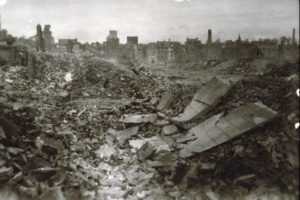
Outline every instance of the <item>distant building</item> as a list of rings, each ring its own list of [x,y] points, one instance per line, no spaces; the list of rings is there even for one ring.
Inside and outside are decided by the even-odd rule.
[[[8,35],[7,30],[3,29],[1,30],[0,31],[0,39],[3,39],[7,37]]]
[[[51,52],[54,46],[54,39],[50,30],[51,25],[45,25],[43,31],[40,24],[39,23],[36,27],[36,35],[31,37],[30,39],[34,41],[35,41],[36,45],[36,50],[39,51],[44,51]]]
[[[39,23],[36,27],[36,35],[35,39],[36,43],[36,50],[39,51],[40,51],[44,52],[45,50],[45,42],[43,36],[42,29],[40,24]]]
[[[6,64],[12,64],[12,65],[16,64],[26,66],[28,65],[28,49],[24,46],[18,46],[14,45],[14,41],[10,38],[9,37],[5,39],[0,39],[0,66],[2,66]]]
[[[228,43],[222,48],[221,57],[224,59],[253,59],[261,57],[263,57],[263,53],[262,52],[256,45],[257,44],[247,42],[243,42],[239,36],[236,42]]]
[[[119,39],[117,35],[117,31],[113,30],[110,30],[109,35],[107,36],[105,45],[106,47],[106,52],[108,56],[116,56],[118,53],[119,43]]]
[[[157,60],[158,64],[163,65],[171,64],[175,62],[175,55],[174,42],[172,42],[169,40],[167,41],[159,41],[156,43],[157,55]]]
[[[125,44],[130,45],[138,45],[138,36],[127,36],[127,43]]]
[[[0,17],[0,66],[2,66],[8,64],[16,64],[26,66],[28,65],[28,52],[25,46],[18,45],[17,47],[16,42],[16,38],[9,34],[8,33],[6,29],[2,29],[1,24],[1,14]]]
[[[171,55],[169,55],[169,46],[168,42],[164,41],[159,41],[156,43],[157,57],[157,61],[159,65],[166,65],[168,61],[168,60]]]
[[[291,60],[299,60],[299,44],[297,44],[296,39],[296,35],[295,31],[296,32],[295,28],[293,28],[292,35],[292,41],[291,43],[284,46],[285,47],[280,47],[283,48],[278,50],[282,50],[284,55],[283,57],[286,59]]]
[[[138,56],[138,37],[136,36],[128,36],[127,39],[126,48],[127,52],[129,55],[131,61],[134,62],[137,60]]]
[[[211,45],[212,43],[212,33],[211,29],[208,29],[208,34],[207,45]]]
[[[269,58],[269,59],[278,57],[278,46],[277,42],[270,40],[265,40],[263,41],[254,41],[251,43],[255,44],[262,53],[262,56],[265,58]]]
[[[63,46],[69,45],[68,44],[70,41],[74,43],[77,43],[78,42],[77,38],[73,39],[58,39],[58,45]]]
[[[146,59],[147,63],[151,65],[155,65],[158,64],[158,57],[157,52],[156,45],[155,43],[152,43],[148,44],[148,45],[146,49]]]
[[[165,65],[179,63],[183,62],[183,50],[182,45],[178,42],[174,42],[170,40],[166,41],[158,41],[155,43],[150,43],[147,47],[145,52],[146,58],[146,62],[151,65]]]
[[[216,60],[220,59],[221,51],[221,44],[217,43],[218,42],[213,43],[212,40],[212,30],[210,29],[208,29],[208,36],[206,45],[202,48],[201,52],[201,59],[204,60]]]
[[[295,28],[293,28],[292,42],[292,45],[296,45],[296,38],[295,33],[296,35],[295,30]]]
[[[81,44],[77,42],[78,43],[73,44],[72,49],[72,53],[79,54],[83,53],[82,45]]]
[[[43,34],[42,32],[44,41],[45,49],[46,51],[51,52],[52,49],[54,45],[54,39],[52,35],[52,31],[51,33],[50,28],[51,26],[49,25],[45,25],[44,27]]]
[[[241,59],[252,59],[259,58],[263,57],[263,53],[262,52],[255,44],[251,43],[242,43],[238,48],[238,58]]]
[[[14,62],[16,54],[16,49],[11,42],[6,39],[0,39],[0,66],[7,64],[10,64]]]
[[[138,47],[137,61],[141,63],[144,63],[147,57],[147,50],[146,52],[147,48],[147,45],[141,44],[139,44]]]
[[[187,38],[185,42],[185,50],[186,56],[185,61],[191,63],[197,63],[203,56],[202,54],[201,56],[201,51],[200,51],[204,46],[198,38]]]
[[[56,53],[74,53],[78,54],[83,52],[83,50],[82,45],[78,42],[77,38],[73,39],[58,39],[58,44],[55,49],[54,47],[53,50]]]
[[[184,62],[184,57],[185,53],[184,46],[179,42],[170,42],[172,43],[172,47],[174,56],[174,58],[173,62],[176,64],[180,64]]]

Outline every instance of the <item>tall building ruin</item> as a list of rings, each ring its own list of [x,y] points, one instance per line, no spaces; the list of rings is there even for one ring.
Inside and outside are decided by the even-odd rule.
[[[138,36],[127,36],[127,45],[138,45]]]
[[[212,33],[211,29],[208,29],[208,34],[207,45],[211,45],[212,43]]]
[[[41,51],[44,52],[45,50],[45,48],[43,36],[42,29],[40,24],[38,24],[36,28],[37,29],[36,38],[36,47],[37,51]]]
[[[45,45],[45,50],[49,52],[51,51],[54,44],[54,38],[52,36],[52,32],[50,31],[51,25],[46,25],[44,26],[43,37]]]
[[[106,50],[109,55],[114,54],[115,54],[117,50],[119,47],[119,39],[117,35],[117,31],[113,30],[110,30],[108,37],[107,35],[106,44]]]
[[[292,42],[293,45],[297,44],[296,43],[295,28],[294,27],[293,29]]]

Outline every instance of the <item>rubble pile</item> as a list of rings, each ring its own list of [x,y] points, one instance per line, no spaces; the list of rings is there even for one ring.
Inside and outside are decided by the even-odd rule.
[[[35,76],[43,82],[41,84],[49,85],[51,81],[53,89],[58,87],[70,92],[70,98],[77,98],[78,96],[93,97],[104,97],[104,96],[112,98],[147,98],[150,96],[154,96],[159,91],[158,82],[153,79],[147,72],[136,69],[131,69],[125,66],[122,67],[89,55],[54,55],[42,53],[38,53],[36,56]]]
[[[88,198],[90,189],[93,196],[103,194],[103,198],[120,193],[121,196],[128,195],[130,190],[135,197],[140,190],[133,191],[133,186],[125,189],[129,192],[124,192],[124,183],[117,177],[126,175],[120,171],[128,170],[132,163],[131,158],[133,154],[130,149],[122,153],[114,147],[109,146],[114,139],[108,136],[110,130],[124,129],[124,124],[119,121],[121,114],[129,111],[148,112],[152,111],[141,103],[147,100],[123,99],[121,94],[115,101],[111,99],[107,100],[105,96],[99,99],[86,98],[82,101],[80,96],[70,98],[69,94],[73,90],[72,83],[63,76],[71,70],[67,68],[60,69],[56,66],[65,66],[66,60],[54,59],[50,56],[41,56],[40,61],[43,65],[44,73],[37,73],[37,78],[31,81],[27,77],[28,69],[20,66],[7,66],[1,69],[1,146],[1,187],[8,186],[14,187],[18,192],[30,199],[38,196],[42,199],[48,195],[63,195],[62,190],[68,198],[74,198],[67,195],[74,195],[76,199]],[[142,182],[147,185],[153,176],[153,171],[145,171],[152,174],[146,180],[140,171],[138,177],[131,168],[127,178],[131,180],[130,184],[138,184]],[[139,137],[145,137],[156,132],[157,127],[150,124],[140,125],[137,133]],[[135,170],[141,171],[143,167],[136,164]],[[122,159],[129,160],[122,165],[118,166]],[[131,90],[128,86],[123,90]],[[105,153],[112,150],[113,154]],[[103,187],[99,187],[100,180]],[[120,76],[125,75],[123,70]],[[90,91],[87,86],[85,91]],[[140,198],[146,195],[142,193]],[[105,183],[106,179],[110,182]],[[159,90],[164,88],[155,88]],[[113,175],[113,179],[109,178]]]
[[[298,177],[299,166],[298,151],[299,142],[296,129],[294,128],[294,124],[299,121],[299,106],[296,91],[299,86],[299,63],[282,66],[273,66],[265,75],[249,77],[235,83],[219,104],[211,108],[211,111],[185,125],[186,128],[192,127],[208,119],[219,120],[218,112],[226,115],[235,109],[250,103],[261,102],[270,108],[278,112],[279,116],[276,119],[265,126],[256,128],[253,133],[242,135],[233,141],[201,153],[188,159],[187,163],[181,164],[177,174],[175,176],[175,180],[188,186],[195,186],[195,184],[208,185],[214,185],[219,190],[230,187],[236,188],[242,185],[249,190],[257,187],[261,184],[277,185],[283,191],[287,191],[291,193],[298,193],[299,182]],[[211,125],[208,123],[199,129],[204,130]],[[184,138],[180,137],[180,140],[191,140],[188,137]],[[168,168],[163,168],[162,173],[169,171]],[[188,174],[193,172],[193,176]],[[225,186],[222,186],[225,180]]]
[[[143,69],[131,68],[112,64],[89,56],[58,56],[39,54],[36,63],[36,79],[28,79],[28,68],[7,66],[0,70],[0,126],[0,177],[1,187],[10,186],[6,193],[0,192],[0,196],[7,195],[18,198],[19,194],[30,199],[160,199],[168,198],[183,199],[200,198],[209,199],[242,199],[270,197],[283,199],[284,194],[292,198],[298,197],[298,151],[299,141],[293,124],[299,120],[297,97],[294,91],[297,87],[299,64],[274,67],[265,75],[247,77],[236,83],[225,82],[215,77],[195,92],[196,87],[188,87],[181,85],[164,85]]]
[[[165,106],[164,112],[170,115],[175,115],[173,116],[180,114],[192,99],[194,94],[199,88],[199,86],[187,85],[173,83],[169,86],[165,88],[165,89],[159,97],[158,99],[166,99],[167,102],[164,104],[161,103],[165,101],[163,100],[152,105],[157,106],[158,106],[158,109],[163,109]]]

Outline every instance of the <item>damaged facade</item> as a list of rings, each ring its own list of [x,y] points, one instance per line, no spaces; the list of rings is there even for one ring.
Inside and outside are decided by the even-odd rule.
[[[227,43],[222,49],[221,57],[224,59],[255,59],[263,56],[263,54],[261,51],[254,43],[244,42],[241,40],[240,35],[235,43]]]
[[[42,30],[42,28],[40,24],[39,23],[36,27],[36,34],[34,37],[34,39],[36,43],[36,50],[39,51],[43,51],[41,52],[47,51],[45,52],[50,52],[53,50],[54,44],[54,38],[53,38],[51,30],[50,31],[51,25],[46,25],[44,26],[44,30]]]
[[[54,39],[52,35],[52,33],[50,29],[51,25],[45,25],[44,28],[43,33],[43,37],[45,45],[45,49],[47,52],[51,52],[53,48],[54,44]]]
[[[7,64],[14,65],[20,65],[27,66],[28,64],[28,48],[23,45],[16,45],[15,42],[16,39],[9,34],[7,32],[4,28],[3,30],[0,30],[0,66],[7,65]]]
[[[78,54],[83,53],[83,48],[81,43],[76,38],[74,39],[58,39],[58,44],[55,46],[54,51],[57,53],[73,53]]]
[[[296,42],[295,29],[293,29],[293,36],[289,39],[282,38],[280,43],[273,40],[264,40],[254,41],[242,40],[240,35],[236,41],[228,41],[221,43],[218,39],[213,43],[212,30],[208,29],[207,44],[203,44],[198,38],[187,38],[184,45],[174,42],[163,41],[149,44],[147,48],[146,63],[153,65],[166,65],[172,63],[179,64],[183,62],[186,63],[192,63],[196,64],[205,61],[229,60],[232,59],[255,59],[259,58],[272,59],[299,59],[299,46]]]
[[[116,56],[118,55],[119,45],[119,39],[117,35],[117,31],[115,30],[111,30],[110,29],[109,34],[106,39],[105,46],[105,48],[107,56],[111,57]]]
[[[154,65],[164,65],[175,64],[181,62],[183,59],[183,52],[182,45],[178,42],[174,42],[170,40],[166,41],[158,41],[155,43],[151,43],[147,45],[146,52],[146,60],[147,64]]]

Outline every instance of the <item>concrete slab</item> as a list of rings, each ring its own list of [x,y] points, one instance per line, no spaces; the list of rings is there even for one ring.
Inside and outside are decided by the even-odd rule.
[[[162,150],[166,150],[170,151],[170,147],[161,137],[157,136],[152,136],[154,137],[149,138],[133,140],[129,140],[129,145],[136,149],[140,149],[146,142],[149,142],[157,151]]]
[[[262,125],[267,122],[272,120],[277,116],[277,112],[273,110],[261,103],[257,102],[244,105],[235,109],[227,115],[221,118],[220,119],[220,114],[213,117],[201,123],[197,126],[188,131],[197,137],[197,139],[186,144],[180,153],[180,157],[189,157],[195,153],[199,153],[221,144],[235,137]]]
[[[232,85],[221,80],[215,77],[214,77],[194,95],[194,97],[190,103],[185,109],[183,113],[176,117],[172,118],[172,120],[179,122],[187,122],[191,120],[204,114],[210,110],[221,101],[222,97],[226,95],[231,87],[232,87]]]
[[[178,129],[176,125],[172,124],[170,125],[164,126],[162,130],[162,133],[165,135],[170,135],[178,132]]]

